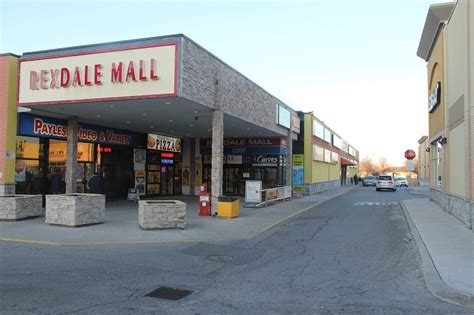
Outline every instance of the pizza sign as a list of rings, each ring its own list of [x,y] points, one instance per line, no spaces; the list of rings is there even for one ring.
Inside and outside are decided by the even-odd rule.
[[[182,140],[180,139],[166,136],[153,134],[148,134],[147,148],[153,150],[165,151],[174,152],[181,152],[182,143],[181,142]]]

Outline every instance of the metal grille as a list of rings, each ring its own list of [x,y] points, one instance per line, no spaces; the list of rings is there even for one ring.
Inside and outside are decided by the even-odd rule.
[[[151,297],[164,299],[173,300],[178,300],[183,298],[193,293],[193,291],[187,290],[178,289],[166,287],[160,287],[156,289],[145,295],[147,297]]]
[[[234,259],[234,257],[233,256],[217,255],[210,255],[212,256],[207,256],[206,259],[213,262],[224,263],[229,263],[233,261]]]

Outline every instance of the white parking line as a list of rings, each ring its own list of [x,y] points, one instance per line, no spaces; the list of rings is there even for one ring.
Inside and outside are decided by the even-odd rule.
[[[381,202],[371,201],[369,202],[359,202],[352,205],[357,206],[391,206],[396,205],[399,203],[397,202]]]

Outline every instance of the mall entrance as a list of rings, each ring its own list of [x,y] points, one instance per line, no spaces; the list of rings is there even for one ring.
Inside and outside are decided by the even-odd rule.
[[[133,154],[133,148],[117,146],[106,146],[97,145],[97,159],[99,167],[99,172],[101,172],[104,179],[104,191],[107,200],[127,199],[128,188],[134,188]]]

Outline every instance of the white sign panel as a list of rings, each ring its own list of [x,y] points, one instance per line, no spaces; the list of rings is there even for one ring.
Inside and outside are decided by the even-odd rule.
[[[406,163],[406,167],[409,172],[411,172],[415,171],[415,164],[413,160],[407,160]]]
[[[242,164],[242,155],[228,155],[227,154],[226,159],[227,164]]]
[[[22,57],[20,61],[19,96],[19,105],[31,105],[47,103],[67,103],[77,101],[89,101],[168,96],[176,96],[177,54],[178,50],[177,43],[150,45],[113,49],[106,51],[36,57]]]
[[[259,203],[262,202],[262,192],[261,194],[262,186],[262,181],[252,181],[248,180],[244,183],[246,183],[245,192],[245,202]]]

